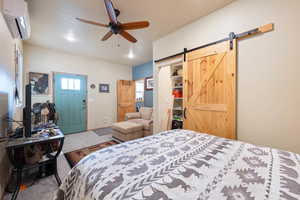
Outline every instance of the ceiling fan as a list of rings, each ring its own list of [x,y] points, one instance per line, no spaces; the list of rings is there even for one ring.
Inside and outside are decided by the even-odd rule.
[[[115,9],[111,0],[104,0],[105,7],[109,18],[109,24],[104,24],[84,19],[80,18],[75,18],[78,20],[82,22],[98,26],[110,28],[110,30],[102,39],[102,41],[106,41],[108,39],[114,34],[119,34],[130,42],[135,43],[137,42],[136,38],[135,38],[130,34],[126,31],[129,30],[142,29],[147,27],[151,24],[147,21],[141,21],[126,23],[120,23],[116,18],[120,15],[120,11],[117,9]]]

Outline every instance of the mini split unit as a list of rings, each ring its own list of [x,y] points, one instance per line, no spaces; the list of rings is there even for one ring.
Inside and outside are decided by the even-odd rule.
[[[29,18],[28,7],[27,3],[23,0],[3,0],[3,14],[6,22],[13,38],[15,39],[19,39],[26,40],[30,38],[31,31]]]

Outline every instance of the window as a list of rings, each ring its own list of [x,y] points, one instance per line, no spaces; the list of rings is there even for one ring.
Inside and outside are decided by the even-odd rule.
[[[61,89],[66,90],[80,90],[80,79],[63,78],[62,78],[61,81]]]
[[[144,100],[144,80],[137,80],[136,83],[136,101],[139,102],[143,102]]]
[[[24,69],[23,64],[23,56],[21,52],[21,51],[17,45],[16,43],[15,45],[15,81],[15,88],[16,86],[15,98],[16,102],[15,100],[17,106],[22,106],[23,104],[23,69]]]

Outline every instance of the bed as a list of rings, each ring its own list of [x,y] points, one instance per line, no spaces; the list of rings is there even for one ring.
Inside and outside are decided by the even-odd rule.
[[[276,149],[256,146],[249,144],[185,130],[172,130],[144,138],[109,147],[89,155],[79,162],[70,172],[61,185],[54,198],[56,200],[123,200],[127,199],[138,200],[201,200],[205,199],[218,200],[243,200],[284,199],[289,200],[300,199],[300,155]]]

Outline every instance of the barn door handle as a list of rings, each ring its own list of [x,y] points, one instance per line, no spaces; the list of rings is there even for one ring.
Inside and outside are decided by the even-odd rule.
[[[186,108],[184,108],[184,113],[183,111],[184,119],[188,119],[186,117]]]

